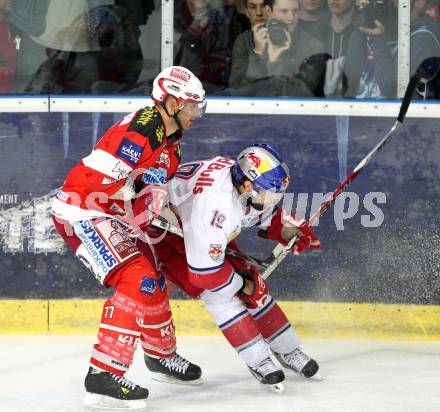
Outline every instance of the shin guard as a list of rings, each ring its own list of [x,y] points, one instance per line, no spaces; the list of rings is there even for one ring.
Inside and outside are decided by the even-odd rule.
[[[269,348],[262,338],[258,326],[241,300],[237,296],[227,297],[214,293],[205,290],[201,295],[206,308],[215,319],[217,324],[228,341],[247,365],[253,367],[259,364],[263,359],[267,358],[270,354]]]
[[[123,374],[127,371],[133,360],[133,355],[140,337],[142,321],[146,311],[146,306],[116,291],[114,296],[105,302],[98,334],[98,343],[94,345],[92,356],[90,362],[93,367],[119,375]]]
[[[281,353],[287,353],[293,350],[299,346],[300,341],[292,326],[284,313],[272,297],[269,298],[263,308],[259,308],[254,310],[250,310],[252,316],[256,322],[263,337],[273,351]]]
[[[176,340],[172,315],[168,297],[167,287],[165,278],[162,273],[156,281],[156,285],[150,301],[145,312],[142,324],[142,331],[141,335],[142,347],[144,351],[148,356],[157,357],[169,357],[174,355],[176,351]]]

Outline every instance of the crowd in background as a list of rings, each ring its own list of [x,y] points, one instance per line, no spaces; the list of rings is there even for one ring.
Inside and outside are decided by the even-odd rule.
[[[397,0],[174,0],[174,64],[186,66],[201,79],[209,95],[245,96],[334,97],[366,99],[397,98]],[[56,0],[0,0],[0,93],[73,94],[146,94],[161,65],[157,52],[160,48],[160,0],[78,0],[71,2]],[[440,56],[440,0],[411,0],[410,70],[412,75],[426,57]],[[417,89],[419,98],[440,99],[440,74]]]

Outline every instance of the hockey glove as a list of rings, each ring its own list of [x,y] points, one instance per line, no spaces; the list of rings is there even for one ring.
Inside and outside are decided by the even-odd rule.
[[[277,208],[276,212],[272,219],[269,227],[265,230],[261,229],[258,231],[258,235],[263,238],[277,241],[284,245],[288,243],[290,239],[297,235],[299,237],[291,250],[294,254],[298,255],[308,248],[319,249],[320,247],[320,242],[318,238],[304,219],[300,219],[290,212],[290,214],[281,208]]]
[[[127,205],[126,210],[127,211],[126,220],[134,232],[145,232],[152,222],[160,213],[164,204],[167,195],[166,186],[156,185],[151,185],[146,187],[139,193],[137,198],[131,203]]]
[[[249,271],[242,270],[238,272],[244,279],[244,285],[242,289],[236,294],[245,304],[247,308],[251,309],[255,309],[263,307],[269,297],[269,292],[267,284],[265,280],[261,276],[256,268],[252,267]]]

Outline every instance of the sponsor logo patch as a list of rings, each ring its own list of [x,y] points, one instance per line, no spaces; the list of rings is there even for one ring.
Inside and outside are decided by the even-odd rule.
[[[209,254],[212,260],[217,261],[221,260],[224,252],[223,253],[222,245],[220,244],[210,244]]]
[[[157,282],[157,280],[153,278],[145,277],[142,280],[140,289],[140,292],[151,295],[154,294],[156,288]]]
[[[111,221],[110,223],[113,229],[110,233],[108,239],[111,245],[118,254],[122,260],[137,252],[136,246],[132,243],[130,239],[120,226],[116,221]]]
[[[110,210],[111,210],[116,213],[123,215],[125,214],[124,210],[119,206],[115,203],[114,203],[110,206]]]
[[[185,92],[185,95],[195,100],[200,100],[200,96],[197,94],[193,93]]]
[[[151,184],[155,185],[159,184],[163,185],[167,183],[167,174],[166,169],[162,168],[150,168],[145,171],[145,172],[143,176],[143,182],[147,184]]]
[[[68,200],[70,196],[66,193],[62,191],[59,191],[56,196],[59,199],[63,201],[67,201]]]
[[[89,220],[85,220],[74,224],[75,232],[86,248],[92,258],[103,272],[105,275],[118,264],[116,258],[108,248]]]
[[[173,84],[169,85],[167,85],[167,88],[174,91],[179,92],[180,92],[180,88]]]
[[[190,80],[191,75],[188,73],[178,68],[173,68],[170,74],[171,77],[174,77],[184,81],[187,82]]]
[[[167,167],[171,166],[170,165],[170,158],[168,149],[165,146],[159,158],[156,162],[158,164],[163,164]]]
[[[162,274],[161,277],[158,279],[146,277],[143,278],[141,283],[140,292],[151,295],[155,292],[157,285],[159,286],[161,292],[165,291],[166,285],[166,280],[165,278]]]
[[[112,170],[112,174],[113,173],[118,176],[115,180],[111,180],[109,179],[107,183],[115,183],[119,180],[124,179],[128,176],[132,169],[122,161],[118,161]],[[105,184],[104,181],[103,179],[103,184]]]
[[[142,147],[134,143],[127,138],[124,138],[121,143],[116,154],[119,157],[125,160],[134,166],[136,165],[140,158],[142,153]]]

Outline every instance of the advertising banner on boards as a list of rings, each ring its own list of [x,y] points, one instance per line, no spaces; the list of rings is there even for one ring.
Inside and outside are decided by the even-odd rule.
[[[440,300],[440,284],[438,280],[440,261],[439,215],[436,208],[440,193],[440,119],[407,119],[401,130],[394,135],[388,145],[376,155],[365,170],[313,228],[322,242],[321,251],[309,251],[298,257],[290,255],[269,279],[270,291],[279,299],[327,301],[438,304]],[[0,298],[38,298],[97,297],[107,294],[65,245],[53,227],[50,217],[51,199],[69,171],[82,157],[86,156],[103,133],[124,114],[107,113],[13,113],[0,115],[0,141],[2,157],[0,165]],[[205,159],[217,155],[234,157],[245,147],[257,142],[267,142],[280,152],[290,167],[291,181],[283,206],[307,219],[390,128],[392,119],[362,117],[227,115],[210,114],[195,123],[182,140],[183,162]],[[276,244],[257,238],[255,228],[243,229],[238,241],[243,250],[261,258],[267,256]],[[184,297],[176,289],[173,297]]]

